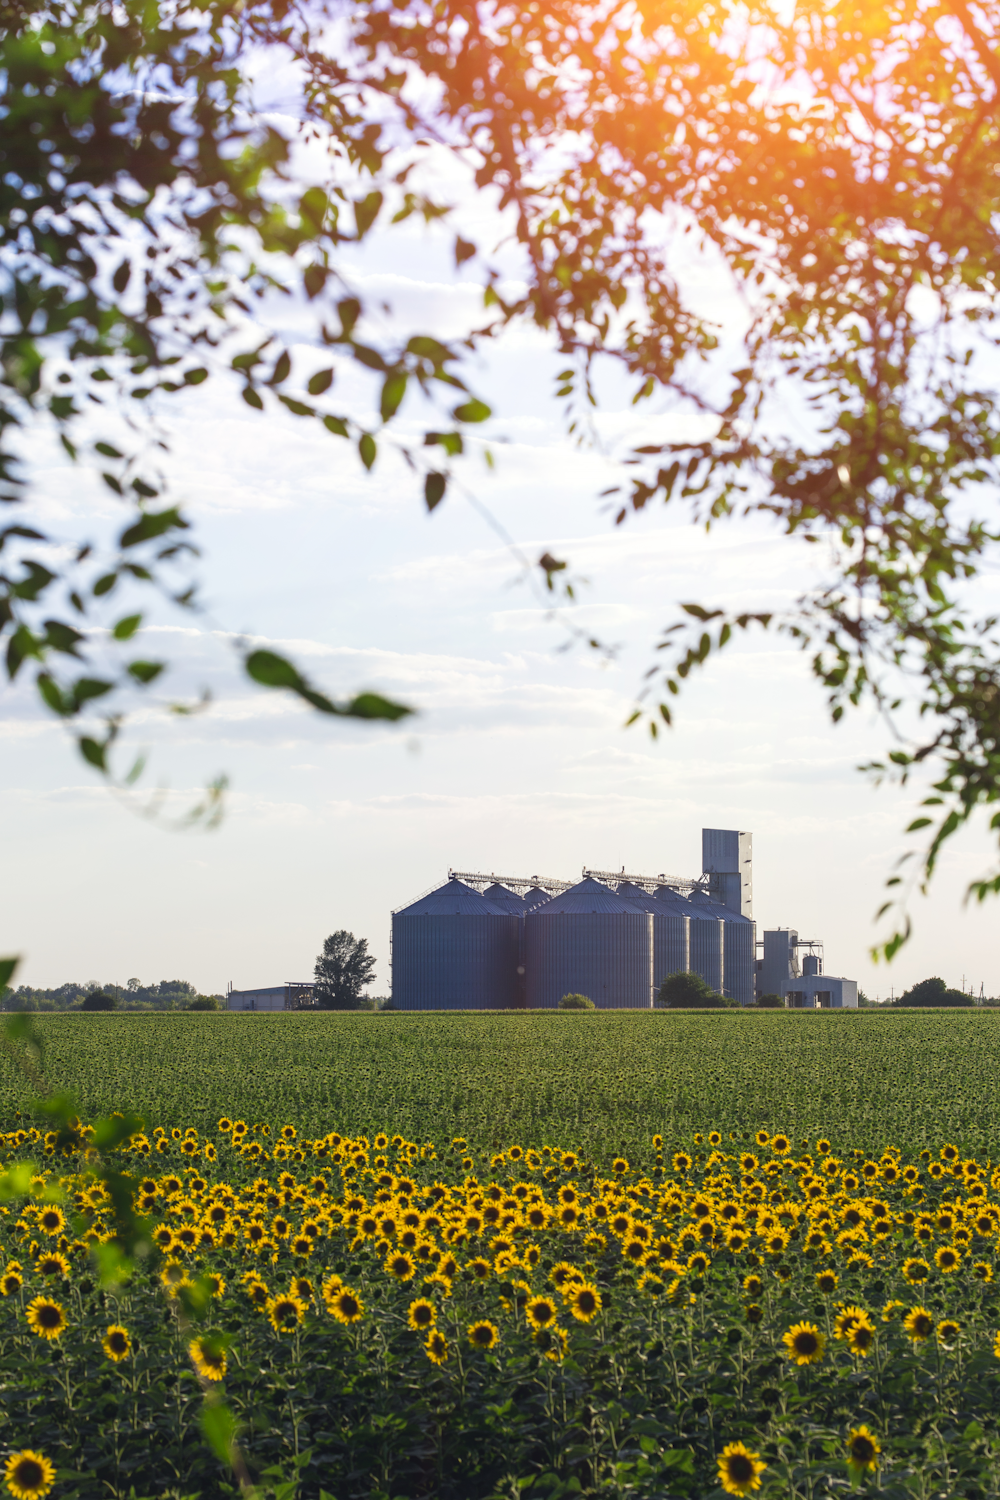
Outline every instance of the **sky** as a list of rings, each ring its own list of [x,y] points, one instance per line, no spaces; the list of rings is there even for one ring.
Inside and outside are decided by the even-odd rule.
[[[188,980],[204,993],[308,980],[325,936],[342,927],[367,940],[378,964],[372,994],[390,992],[390,912],[443,881],[450,869],[576,879],[583,867],[698,875],[702,827],[740,828],[754,833],[754,915],[760,929],[782,925],[824,942],[826,972],[855,978],[873,999],[933,974],[988,996],[1000,993],[996,906],[966,907],[965,885],[991,865],[986,832],[969,829],[944,854],[931,896],[910,901],[915,935],[890,967],[870,962],[876,914],[914,809],[916,791],[873,787],[855,767],[887,750],[888,730],[865,709],[833,727],[805,659],[785,640],[757,632],[692,676],[676,706],[676,726],[656,739],[625,722],[679,600],[770,610],[790,603],[822,575],[823,558],[756,518],[705,531],[661,506],[616,528],[601,490],[621,475],[613,459],[629,441],[671,437],[693,421],[660,402],[640,410],[608,379],[592,447],[574,444],[550,392],[560,362],[535,331],[519,329],[471,374],[495,412],[462,472],[466,488],[427,515],[415,476],[390,452],[367,475],[348,445],[284,413],[261,418],[219,382],[174,399],[168,410],[171,489],[196,524],[203,612],[155,611],[146,649],[169,658],[172,670],[132,715],[126,746],[149,751],[144,788],[164,787],[164,802],[110,793],[21,685],[0,692],[1,810],[7,873],[0,911],[0,951],[23,956],[16,982],[49,987],[67,981]],[[371,242],[352,272],[364,295],[391,301],[399,317],[449,333],[474,311],[476,293],[417,224]],[[317,685],[335,696],[373,688],[412,704],[417,713],[395,727],[327,720],[240,677],[233,647],[244,636],[292,656]],[[60,535],[111,534],[121,517],[115,499],[41,440],[31,458],[40,514]],[[547,550],[570,561],[580,583],[578,604],[556,614],[521,564]],[[229,777],[223,822],[214,832],[175,831],[169,821],[217,773]],[[742,314],[711,267],[696,268],[700,291],[734,327]],[[208,711],[182,720],[164,711],[172,693],[212,691]],[[280,314],[301,358],[318,366],[302,308]],[[341,406],[363,415],[371,393],[347,381]],[[590,631],[617,649],[608,657],[577,642]],[[422,413],[404,409],[401,433],[418,434]]]

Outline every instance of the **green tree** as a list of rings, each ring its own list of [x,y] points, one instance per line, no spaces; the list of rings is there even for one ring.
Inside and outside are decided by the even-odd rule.
[[[282,409],[352,445],[370,470],[389,441],[404,450],[427,508],[440,504],[473,428],[491,414],[462,378],[466,362],[515,323],[534,323],[561,357],[556,387],[571,433],[585,435],[601,368],[614,364],[633,394],[688,419],[688,437],[636,447],[617,486],[616,521],[660,501],[713,525],[761,510],[787,533],[829,546],[828,583],[788,605],[739,613],[679,600],[635,715],[657,732],[689,674],[744,630],[783,630],[806,651],[835,718],[867,700],[891,721],[904,703],[918,711],[872,774],[904,780],[929,769],[934,788],[909,830],[923,838],[922,881],[930,879],[943,840],[1000,794],[1000,648],[994,619],[965,606],[961,590],[995,555],[989,489],[1000,477],[1000,402],[990,349],[997,333],[995,100],[1000,90],[1000,22],[989,8],[916,0],[831,12],[825,0],[803,0],[789,11],[723,0],[621,10],[582,0],[490,7],[465,0],[338,5],[332,30],[324,7],[293,1],[32,0],[7,11],[0,43],[5,166],[0,188],[0,494],[10,505],[0,609],[9,676],[31,672],[47,708],[74,724],[82,755],[105,774],[140,775],[112,754],[130,696],[160,681],[169,663],[144,649],[142,591],[156,587],[187,609],[197,606],[190,525],[156,465],[168,399],[214,379],[261,413]],[[483,292],[483,309],[459,340],[403,333],[358,293],[348,259],[370,234],[419,215]],[[33,506],[22,463],[49,430],[78,464],[92,466],[123,507],[114,547],[55,548]],[[252,680],[297,695],[323,714],[393,720],[410,710],[367,692],[334,702],[277,652],[239,647]],[[312,361],[286,347],[269,309],[286,294],[305,308]],[[746,308],[743,325],[721,328],[697,298],[705,269]],[[345,369],[369,380],[376,423],[360,425],[332,395]],[[567,563],[545,550],[537,565],[548,589],[574,589]],[[521,255],[517,278],[496,257],[496,207]],[[422,191],[442,151],[454,156],[456,191]],[[213,783],[191,817],[214,820],[223,784]],[[260,91],[279,74],[284,88],[280,118]],[[421,428],[416,442],[397,435],[403,409]],[[980,899],[1000,889],[1000,872],[969,887]],[[909,931],[901,903],[889,955]],[[323,168],[308,180],[300,140]]]
[[[935,976],[919,982],[907,990],[894,1004],[903,1007],[944,1007],[969,1006],[973,1004],[972,998],[959,991],[949,988],[942,978]]]
[[[735,1006],[736,1002],[712,989],[702,976],[690,971],[676,971],[663,978],[655,1001],[658,1006],[672,1009],[701,1008],[730,1008]]]
[[[330,1010],[358,1010],[372,1008],[360,993],[374,976],[376,961],[368,952],[367,939],[356,939],[353,934],[339,929],[324,941],[323,952],[317,959],[314,972],[314,996],[320,1008]]]
[[[100,991],[96,991],[87,995],[82,1002],[80,1009],[87,1012],[112,1011],[117,1008],[117,998],[113,995],[104,993]]]
[[[758,996],[755,1002],[757,1008],[770,1009],[784,1008],[784,1002],[779,994],[773,993],[765,993]]]

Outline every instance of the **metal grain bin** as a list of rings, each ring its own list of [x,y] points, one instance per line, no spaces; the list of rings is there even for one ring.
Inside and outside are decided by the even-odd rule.
[[[398,1008],[408,1010],[447,1009],[506,1009],[514,1006],[518,945],[519,916],[502,909],[465,883],[454,879],[392,916],[392,1000]]]
[[[690,967],[690,919],[684,899],[664,886],[651,893],[636,885],[626,882],[618,886],[618,893],[652,915],[654,920],[653,973],[653,990],[654,998],[663,979],[669,974],[680,971],[688,971]]]
[[[529,1008],[555,1008],[566,993],[580,993],[591,999],[598,1008],[652,1008],[653,916],[637,909],[631,902],[592,878],[582,881],[525,916],[526,997]]]
[[[527,889],[523,898],[526,912],[545,904],[552,899],[551,893],[538,886],[532,886]]]
[[[754,1000],[754,980],[756,949],[756,926],[752,920],[714,900],[701,891],[693,891],[690,900],[691,906],[709,917],[722,920],[724,928],[723,984],[725,992],[743,1006]]]
[[[724,948],[725,922],[709,913],[702,913],[692,901],[690,928],[690,971],[700,975],[713,990],[722,993],[724,980]]]
[[[485,888],[483,894],[486,899],[502,910],[507,911],[522,917],[526,911],[524,899],[514,891],[498,882],[494,882]]]

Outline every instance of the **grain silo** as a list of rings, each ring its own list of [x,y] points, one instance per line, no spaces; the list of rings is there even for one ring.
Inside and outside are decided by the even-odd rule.
[[[756,925],[751,919],[713,899],[704,892],[697,889],[691,892],[690,905],[708,918],[721,920],[723,927],[723,967],[722,982],[715,986],[742,1005],[750,1004],[754,998],[754,983],[756,948]]]
[[[392,915],[392,999],[395,1006],[404,1010],[455,1009],[505,1009],[514,1007],[520,919],[459,880],[449,879],[445,884]]]
[[[552,893],[536,885],[531,885],[524,893],[523,899],[526,912],[545,904],[552,899]]]
[[[617,892],[653,917],[653,990],[654,998],[663,979],[671,973],[690,970],[690,916],[685,901],[674,891],[662,886],[651,892],[634,883],[625,882],[617,886]]]
[[[523,916],[526,910],[524,898],[508,887],[497,882],[493,882],[485,888],[483,894],[486,899],[503,910],[518,916]]]
[[[724,960],[725,922],[710,911],[699,910],[699,904],[692,901],[689,905],[690,911],[690,970],[701,976],[712,989],[719,993],[723,993],[724,979]]]
[[[652,1008],[654,918],[600,882],[591,878],[580,882],[525,916],[525,939],[526,997],[528,1008],[555,1008],[566,993],[584,994],[599,1008]]]

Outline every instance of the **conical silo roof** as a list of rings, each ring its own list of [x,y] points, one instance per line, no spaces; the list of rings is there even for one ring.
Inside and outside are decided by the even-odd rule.
[[[721,919],[730,922],[749,922],[751,919],[717,901],[702,890],[697,888],[691,891],[689,901],[691,906],[698,909],[690,914]]]
[[[686,916],[697,916],[698,912],[692,912],[690,902],[675,888],[660,884],[653,893],[661,912]]]
[[[635,915],[638,910],[635,904],[590,876],[555,897],[539,910],[546,915],[600,913],[627,913]]]
[[[663,909],[658,903],[654,895],[638,885],[631,882],[622,882],[617,887],[617,894],[630,902],[635,909],[654,915],[662,914]]]
[[[457,879],[450,879],[445,884],[395,914],[399,916],[495,915],[509,915],[508,911],[484,896],[472,887]]]
[[[494,882],[485,888],[483,894],[485,898],[502,909],[517,915],[523,915],[526,909],[524,899],[514,891],[498,882]]]
[[[524,894],[523,900],[525,910],[530,911],[546,904],[552,899],[552,893],[539,886],[531,886]]]

